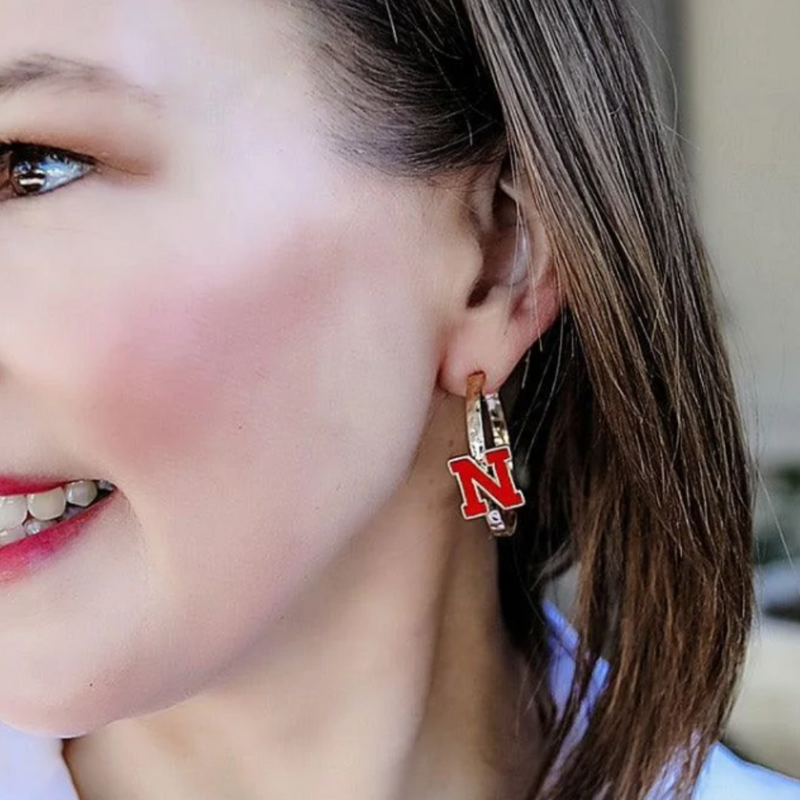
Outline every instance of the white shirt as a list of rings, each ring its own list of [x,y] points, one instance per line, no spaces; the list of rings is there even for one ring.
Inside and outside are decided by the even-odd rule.
[[[63,741],[22,733],[0,723],[0,800],[80,800],[61,755]],[[709,757],[695,795],[695,800],[800,800],[800,783],[739,760],[721,745],[716,745]],[[575,665],[577,635],[551,604],[545,603],[544,608],[549,625],[551,645],[554,654],[549,673],[550,687],[557,705],[562,708],[568,694]],[[600,661],[592,690],[592,697],[601,690],[608,665]],[[668,796],[661,795],[653,800],[669,800]]]

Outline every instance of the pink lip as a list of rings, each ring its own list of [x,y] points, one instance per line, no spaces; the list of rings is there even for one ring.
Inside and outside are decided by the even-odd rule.
[[[33,536],[29,536],[18,542],[0,547],[0,586],[16,582],[42,566],[76,540],[87,531],[91,523],[118,495],[115,491],[75,516]]]
[[[0,476],[0,496],[10,496],[44,492],[63,486],[71,482],[71,479],[59,480],[54,479],[50,480],[46,479],[36,480],[17,478],[6,476]]]

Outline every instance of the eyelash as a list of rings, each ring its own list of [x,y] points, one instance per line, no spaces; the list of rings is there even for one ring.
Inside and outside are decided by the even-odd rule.
[[[0,141],[0,201],[11,199],[30,198],[53,192],[85,177],[96,170],[97,163],[94,159],[64,149],[18,141]],[[28,165],[29,187],[25,186],[17,172],[22,165]],[[50,168],[57,166],[61,173],[52,178],[46,168],[34,169],[48,162]],[[6,197],[6,192],[10,192],[10,197]]]

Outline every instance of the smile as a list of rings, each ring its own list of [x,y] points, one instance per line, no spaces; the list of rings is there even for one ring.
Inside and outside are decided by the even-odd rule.
[[[36,535],[76,516],[81,514],[113,492],[117,488],[106,480],[80,480],[67,483],[41,492],[4,496],[0,496],[0,549]]]

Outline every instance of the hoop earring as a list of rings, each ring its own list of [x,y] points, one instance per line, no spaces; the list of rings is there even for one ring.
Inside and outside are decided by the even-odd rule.
[[[498,393],[482,394],[486,376],[481,370],[468,376],[466,399],[466,423],[470,454],[448,460],[448,468],[460,487],[463,502],[461,510],[465,520],[484,516],[493,537],[511,537],[516,530],[517,516],[515,509],[525,504],[525,498],[514,482],[512,457],[508,429]],[[483,416],[484,404],[492,433],[490,444],[486,440]],[[477,494],[480,487],[484,496]],[[494,475],[488,469],[491,465]]]

